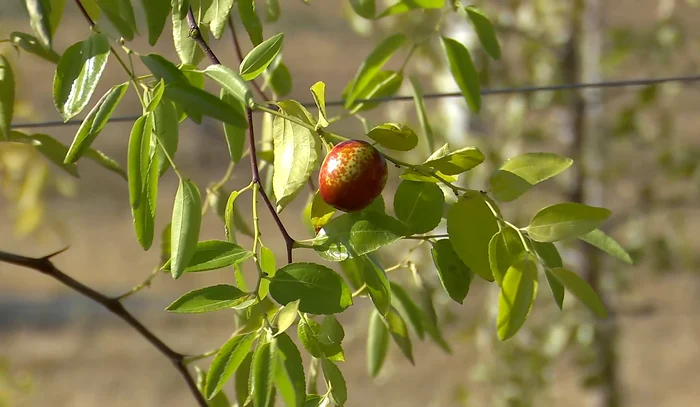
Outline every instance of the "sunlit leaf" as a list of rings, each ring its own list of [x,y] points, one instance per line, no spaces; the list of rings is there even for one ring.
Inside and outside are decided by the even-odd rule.
[[[425,161],[424,165],[430,167],[447,175],[456,175],[472,169],[481,164],[486,159],[483,154],[477,147],[466,147],[455,151],[451,151],[448,144],[444,144],[441,148],[437,150]]]
[[[535,296],[537,280],[537,269],[535,263],[528,257],[517,262],[510,267],[504,277],[499,298],[498,319],[497,326],[499,339],[503,341],[508,339],[514,335],[522,326],[526,319]]]
[[[436,184],[403,180],[399,185],[394,195],[393,207],[397,218],[407,226],[410,232],[415,234],[426,233],[434,229],[441,222],[445,201],[444,194],[440,188]]]
[[[414,131],[409,127],[405,125],[396,123],[385,123],[371,129],[367,136],[379,143],[383,147],[399,151],[409,151],[416,147],[418,143],[418,138]]]
[[[216,39],[220,39],[222,35],[234,4],[234,0],[214,0],[216,1],[211,1],[202,18],[202,23],[207,24],[212,34]]]
[[[577,203],[561,203],[549,206],[539,211],[533,218],[527,228],[527,232],[532,239],[542,242],[551,242],[574,238],[584,235],[594,230],[599,226],[609,217],[611,213],[608,209],[590,206]]]
[[[204,388],[204,394],[209,400],[216,395],[233,375],[239,367],[243,368],[242,363],[250,353],[256,335],[252,333],[247,334],[240,334],[235,336],[230,339],[219,349],[214,358],[210,367]]]
[[[337,212],[336,209],[327,204],[323,199],[318,191],[314,195],[313,200],[311,206],[311,214],[310,212],[312,226],[316,232],[321,228],[327,224],[335,213]]]
[[[277,349],[275,339],[269,342],[259,343],[254,351],[252,364],[250,385],[253,398],[253,405],[256,407],[268,407],[273,391],[273,381],[277,364]]]
[[[148,163],[151,137],[152,131],[153,118],[151,114],[147,114],[138,118],[135,122],[132,128],[129,140],[128,149],[128,181],[130,202],[133,209],[137,209],[141,205],[142,193],[147,179],[146,172]]]
[[[256,46],[263,42],[263,27],[256,11],[256,5],[254,0],[238,0],[237,3],[239,13],[241,20],[250,39],[252,44]]]
[[[280,33],[264,41],[251,50],[241,62],[239,71],[244,80],[253,80],[263,72],[272,62],[281,50],[284,37],[284,33]]]
[[[306,388],[303,364],[299,350],[291,339],[286,333],[276,335],[278,357],[275,372],[274,380],[276,388],[287,406],[294,407],[302,407],[306,399]]]
[[[348,109],[352,106],[354,101],[363,90],[369,85],[373,78],[388,61],[395,52],[403,45],[406,40],[405,34],[395,34],[383,40],[370,54],[363,62],[353,80],[353,85],[346,98],[345,104],[345,108]]]
[[[166,308],[167,311],[175,313],[202,313],[220,310],[247,306],[251,304],[253,300],[249,294],[242,291],[234,286],[221,284],[213,286],[196,289],[185,294],[176,300]]]
[[[491,238],[488,249],[490,266],[497,283],[501,286],[504,277],[507,271],[513,263],[515,263],[518,259],[525,251],[523,244],[517,232],[509,226],[502,229]]]
[[[312,85],[310,89],[315,102],[319,110],[319,114],[318,127],[327,127],[329,124],[327,116],[325,100],[325,89],[326,87],[324,82],[319,81]]]
[[[191,180],[180,180],[179,185],[175,199],[172,217],[172,235],[171,242],[172,258],[170,267],[173,278],[176,279],[180,277],[190,263],[196,251],[199,235],[201,223],[201,196],[197,187]]]
[[[14,108],[15,98],[15,81],[13,71],[7,59],[2,55],[0,55],[0,140],[5,140],[9,139]]]
[[[340,276],[334,271],[328,267],[312,263],[291,263],[279,269],[271,280],[270,285],[270,295],[279,303],[283,305],[300,299],[299,310],[303,312],[314,314],[331,314],[341,312],[352,304],[352,300],[350,290]]]
[[[95,33],[86,40],[74,44],[68,48],[58,62],[54,79],[53,89],[54,103],[58,110],[66,121],[78,114],[86,107],[100,79],[108,60],[110,49],[107,37],[100,33]]]
[[[596,229],[588,233],[579,237],[579,239],[596,247],[628,264],[633,264],[632,258],[630,256],[620,244],[600,229]]]
[[[527,153],[512,158],[505,163],[502,167],[493,174],[490,180],[491,188],[494,195],[498,200],[505,201],[513,201],[526,192],[535,185],[556,175],[567,169],[573,163],[572,159],[551,153]]]
[[[252,257],[253,253],[233,243],[219,240],[209,240],[198,242],[194,253],[189,263],[183,273],[199,272],[220,269],[238,264]],[[170,270],[170,261],[161,268],[164,270]]]

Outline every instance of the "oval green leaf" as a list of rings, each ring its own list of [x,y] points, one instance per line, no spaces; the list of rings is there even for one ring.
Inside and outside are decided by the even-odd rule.
[[[243,128],[247,128],[247,119],[242,113],[231,105],[225,102],[208,92],[188,84],[180,83],[173,83],[165,86],[164,96],[172,101],[184,110],[192,117],[191,111],[200,116],[208,116],[218,120],[224,123]]]
[[[455,301],[462,304],[468,293],[473,276],[471,271],[459,257],[448,239],[441,239],[434,243],[431,250],[433,261],[438,273],[439,278],[443,287],[450,297]]]
[[[399,347],[404,356],[413,364],[415,364],[413,359],[412,346],[406,323],[398,312],[392,307],[389,311],[383,318],[388,328],[390,334],[393,340]]]
[[[497,325],[498,335],[499,339],[503,341],[508,339],[514,335],[521,327],[525,321],[533,302],[536,290],[537,278],[537,266],[531,259],[527,258],[518,261],[509,268],[503,280],[499,297],[499,301]]]
[[[513,229],[509,227],[505,227],[493,236],[489,244],[488,252],[490,265],[496,281],[500,286],[507,271],[513,263],[515,263],[522,254],[525,253],[525,249],[517,232]]]
[[[373,19],[375,15],[376,11],[376,7],[375,0],[350,0],[351,7],[357,15],[366,19]]]
[[[135,122],[132,128],[129,140],[128,151],[128,181],[130,202],[132,209],[137,209],[141,203],[142,194],[147,178],[146,173],[149,157],[150,144],[152,132],[152,114],[147,114],[138,118]]]
[[[74,163],[85,153],[99,134],[109,120],[116,107],[128,89],[129,83],[124,83],[113,87],[100,99],[92,110],[88,114],[81,124],[65,158],[64,163]]]
[[[466,47],[459,42],[450,38],[442,37],[442,41],[448,60],[451,72],[453,77],[471,110],[475,112],[479,112],[481,107],[481,101],[479,75],[475,67],[470,54]]]
[[[467,147],[454,151],[450,151],[448,144],[444,144],[441,148],[437,150],[425,161],[424,165],[432,168],[446,175],[457,175],[472,169],[483,163],[485,157],[481,151],[475,147]]]
[[[332,361],[324,358],[321,362],[323,373],[327,383],[331,396],[331,398],[336,405],[343,406],[347,401],[348,396],[346,383],[341,371]]]
[[[376,377],[380,371],[383,365],[389,350],[390,338],[389,331],[377,310],[373,309],[369,318],[369,323],[367,345],[367,363],[370,376]]]
[[[423,321],[425,317],[424,313],[414,301],[410,297],[404,288],[398,284],[390,281],[390,283],[392,294],[393,306],[412,327],[412,328],[421,340],[424,338],[425,332],[425,327]]]
[[[159,1],[145,0],[141,0],[145,15],[148,31],[148,41],[151,46],[155,46],[164,29],[165,23],[169,15],[171,8],[171,4],[166,0]]]
[[[171,246],[172,255],[170,268],[173,278],[176,279],[180,277],[190,263],[197,247],[201,223],[201,195],[196,185],[191,180],[180,180],[179,186],[176,194],[172,217]]]
[[[385,123],[371,129],[367,136],[379,143],[383,147],[399,151],[409,151],[416,147],[418,143],[418,138],[414,131],[409,127],[405,125],[396,123]]]
[[[258,76],[268,67],[280,52],[282,47],[284,37],[284,33],[279,33],[256,46],[246,56],[241,63],[239,71],[242,78],[248,81],[255,79]]]
[[[275,341],[258,344],[254,352],[253,356],[251,374],[251,394],[253,397],[253,403],[255,407],[267,407],[272,397],[273,385],[277,361],[277,351]]]
[[[306,399],[306,383],[302,359],[299,350],[290,337],[285,333],[281,333],[276,336],[278,358],[275,370],[274,380],[275,386],[287,406],[294,407],[302,407]]]
[[[553,242],[582,236],[594,230],[598,227],[610,216],[611,212],[607,208],[594,207],[577,203],[561,203],[546,207],[539,211],[533,218],[527,228],[527,232],[532,239],[541,242]]]
[[[596,247],[624,262],[631,265],[634,262],[630,256],[621,245],[610,236],[599,229],[596,229],[588,233],[579,237],[579,239]]]
[[[466,6],[465,9],[472,24],[482,45],[486,51],[493,59],[498,60],[501,56],[500,46],[493,26],[487,16],[478,8],[474,6]]]
[[[269,290],[272,297],[279,303],[284,305],[295,300],[300,300],[299,311],[312,314],[331,314],[341,312],[352,304],[352,297],[348,287],[340,276],[330,268],[315,263],[291,263],[279,269],[271,280]]]
[[[385,271],[374,259],[366,255],[361,257],[364,261],[361,267],[361,273],[371,299],[376,308],[382,315],[386,315],[391,307],[391,292],[389,282]]]
[[[110,49],[108,38],[104,34],[95,33],[86,40],[72,45],[65,52],[58,62],[54,79],[53,89],[54,103],[58,110],[66,121],[78,114],[86,107],[97,86],[108,60]]]
[[[457,203],[453,204],[448,213],[447,224],[449,239],[458,255],[469,268],[487,281],[494,281],[494,277],[489,263],[488,246],[491,239],[499,230],[497,220],[485,200],[478,194],[461,197]]]
[[[541,182],[559,174],[571,166],[573,160],[567,157],[560,156],[552,153],[526,153],[510,159],[497,171],[493,174],[490,180],[491,188],[494,195],[497,199],[506,202],[515,200],[526,192],[535,185]]]
[[[243,306],[252,304],[251,296],[234,286],[222,284],[196,289],[185,294],[176,300],[166,308],[167,311],[175,313],[203,313]]]
[[[217,64],[208,66],[203,72],[207,76],[218,83],[229,94],[237,99],[242,103],[250,107],[254,106],[254,100],[250,89],[247,83],[238,73],[227,67],[222,65]]]
[[[575,273],[569,270],[560,267],[550,269],[551,274],[561,283],[562,283],[568,292],[572,294],[578,299],[599,318],[603,319],[607,318],[608,314],[604,304],[589,284],[583,279]]]
[[[394,196],[393,207],[397,218],[405,224],[410,232],[415,234],[426,233],[438,226],[442,218],[445,201],[445,197],[440,187],[433,183],[409,181],[404,180],[399,185]]]
[[[184,273],[199,272],[220,269],[238,264],[252,257],[253,253],[233,243],[219,240],[209,240],[198,242],[194,253],[187,267],[185,268]],[[170,270],[170,261],[163,266],[163,270]]]
[[[239,13],[241,20],[253,46],[256,46],[263,42],[263,26],[256,11],[256,5],[254,0],[238,0],[237,3]]]
[[[233,375],[245,359],[250,353],[254,341],[257,336],[253,333],[247,334],[240,334],[233,337],[226,342],[219,350],[213,360],[207,376],[204,388],[204,394],[208,399],[212,399],[222,388]]]
[[[383,40],[370,54],[363,62],[354,78],[352,87],[346,98],[345,104],[345,108],[348,109],[352,106],[354,101],[358,96],[370,83],[374,77],[387,62],[396,51],[404,44],[407,39],[405,35],[400,33],[391,36]]]

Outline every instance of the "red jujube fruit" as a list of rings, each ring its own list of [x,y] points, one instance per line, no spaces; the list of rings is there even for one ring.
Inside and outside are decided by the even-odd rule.
[[[386,161],[379,151],[367,142],[359,140],[348,140],[338,144],[331,150],[322,163],[319,174],[319,187],[320,195],[327,204],[341,211],[351,212],[360,210],[370,205],[376,197],[380,195],[386,184],[388,171]]]

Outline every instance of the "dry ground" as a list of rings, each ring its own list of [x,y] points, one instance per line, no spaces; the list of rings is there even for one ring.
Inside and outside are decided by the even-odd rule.
[[[19,406],[85,407],[166,406],[193,406],[191,397],[182,387],[181,379],[158,353],[117,319],[37,273],[0,264],[0,357],[9,357],[14,368],[29,373],[35,382],[35,391]],[[700,348],[697,344],[700,337],[700,281],[696,274],[678,273],[640,277],[622,303],[653,305],[659,311],[649,317],[622,316],[621,373],[624,391],[629,407],[695,406],[700,396]],[[134,240],[125,184],[115,177],[84,162],[78,199],[53,198],[50,216],[66,224],[65,234],[48,233],[37,240],[15,241],[5,218],[0,219],[0,248],[37,256],[70,244],[72,249],[55,260],[60,268],[82,282],[109,293],[120,293],[143,279],[157,260],[157,252],[144,253]],[[373,382],[367,377],[364,358],[364,327],[354,327],[354,315],[343,316],[356,337],[346,344],[346,354],[354,356],[342,366],[352,395],[348,406],[452,406],[453,386],[465,382],[475,357],[469,347],[458,348],[449,357],[430,344],[415,344],[416,367],[412,367],[394,351],[384,375]],[[334,2],[314,2],[311,15],[302,15],[300,9],[290,3],[278,28],[288,30],[286,61],[297,79],[292,97],[308,100],[305,90],[317,79],[327,82],[329,95],[338,95],[371,45],[371,41],[355,39]],[[232,316],[225,312],[190,317],[166,315],[161,308],[186,290],[226,279],[221,274],[187,276],[176,282],[166,277],[157,279],[152,288],[129,301],[129,307],[164,340],[183,353],[199,353],[221,344],[231,332]],[[185,127],[179,155],[183,168],[201,185],[224,172],[227,158],[223,140],[189,124]],[[53,75],[49,66],[23,56],[19,75],[24,95],[44,119],[57,119],[50,96],[26,90],[49,90]],[[584,397],[571,366],[564,361],[558,364],[552,392],[558,405],[584,406]],[[627,0],[608,7],[607,20],[636,26],[649,23],[652,1]],[[110,125],[96,144],[123,162],[129,124]],[[685,92],[679,96],[681,115],[687,128],[696,128],[697,93]],[[75,14],[59,33],[59,50],[87,32]],[[161,213],[169,213],[175,185],[173,177],[166,177],[161,194]],[[282,242],[266,216],[262,224],[266,242],[279,254]],[[203,238],[222,235],[218,220],[208,217],[203,228]],[[284,212],[283,221],[299,226],[297,215],[302,202]],[[237,167],[235,185],[246,185],[249,175],[246,164]],[[75,128],[50,129],[51,134],[68,143]],[[464,317],[466,312],[480,307],[477,295],[462,308],[452,308]],[[102,89],[120,78],[121,72],[111,65]],[[217,50],[224,63],[235,60],[224,44],[217,44]],[[699,11],[682,14],[688,28],[700,21]],[[122,103],[118,114],[137,114],[136,104]],[[168,43],[159,52],[175,56]]]

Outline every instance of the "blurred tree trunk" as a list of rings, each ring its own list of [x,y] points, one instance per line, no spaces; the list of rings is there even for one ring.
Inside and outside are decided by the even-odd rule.
[[[571,201],[596,206],[604,206],[604,187],[600,177],[602,168],[604,164],[605,142],[601,97],[601,89],[587,89],[574,94],[571,106],[572,146],[572,154],[578,165],[570,193]],[[591,344],[593,360],[586,373],[586,381],[590,386],[591,395],[590,405],[596,407],[617,407],[621,405],[617,367],[616,345],[617,341],[617,322],[611,306],[610,299],[601,283],[603,262],[599,252],[591,246],[581,242],[578,251],[580,269],[583,276],[601,297],[610,311],[610,319],[603,321],[595,321],[595,333]],[[567,82],[597,82],[601,80],[602,26],[602,0],[577,0],[573,9],[572,30],[564,70],[568,76]]]

